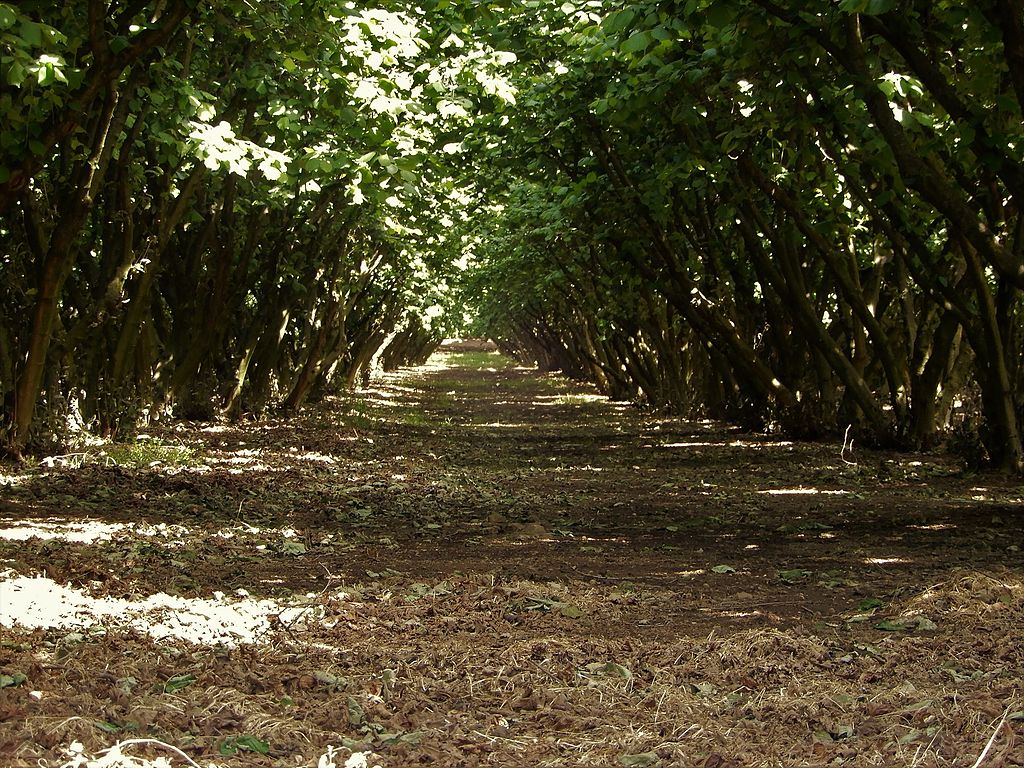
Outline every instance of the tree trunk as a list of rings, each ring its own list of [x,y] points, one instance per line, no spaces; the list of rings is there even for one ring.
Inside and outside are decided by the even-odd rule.
[[[50,237],[39,280],[24,364],[15,389],[13,424],[7,440],[7,450],[18,457],[28,441],[45,370],[47,357],[59,308],[62,289],[74,263],[75,246],[108,166],[122,125],[127,117],[127,110],[117,110],[119,95],[112,88],[108,93],[104,109],[96,124],[90,156],[75,172],[66,199],[57,216],[60,223]]]

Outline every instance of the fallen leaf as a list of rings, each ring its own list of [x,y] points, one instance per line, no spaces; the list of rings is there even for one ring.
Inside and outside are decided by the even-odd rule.
[[[357,727],[362,725],[365,721],[365,713],[363,708],[355,698],[349,696],[346,701],[347,713],[349,724]]]
[[[12,675],[0,674],[0,689],[19,685],[27,680],[27,676],[24,674],[19,672]]]
[[[609,675],[617,676],[627,680],[632,678],[632,672],[625,667],[614,662],[594,662],[586,666],[587,671],[592,674]]]
[[[713,684],[705,682],[699,683],[691,683],[688,687],[691,692],[703,696],[712,696],[717,693],[717,689]]]
[[[282,543],[281,548],[282,553],[290,555],[300,555],[306,553],[307,549],[303,542],[292,540],[287,540]]]
[[[330,686],[335,686],[339,685],[343,682],[343,678],[333,674],[323,671],[318,670],[312,673],[315,681],[323,685]]]
[[[192,674],[185,674],[172,677],[167,680],[163,686],[163,692],[168,693],[174,693],[187,687],[197,680]]]
[[[219,749],[220,754],[225,755],[233,755],[241,751],[247,751],[262,754],[269,754],[269,744],[251,735],[243,735],[236,737],[232,737],[225,740],[220,744]]]

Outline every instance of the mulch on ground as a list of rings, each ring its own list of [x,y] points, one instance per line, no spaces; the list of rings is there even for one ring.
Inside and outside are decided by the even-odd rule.
[[[12,766],[190,765],[245,766],[700,766],[1024,766],[1024,490],[1012,477],[966,473],[945,457],[874,452],[833,443],[799,443],[661,416],[601,399],[584,386],[517,367],[495,353],[469,347],[435,356],[427,366],[381,377],[363,392],[325,400],[296,417],[234,424],[155,424],[133,444],[89,446],[31,467],[3,466],[0,487],[0,764]]]

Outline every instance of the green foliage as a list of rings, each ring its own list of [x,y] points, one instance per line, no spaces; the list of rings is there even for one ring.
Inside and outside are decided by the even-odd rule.
[[[241,736],[227,738],[220,743],[218,749],[221,755],[227,756],[234,755],[240,752],[253,752],[259,754],[269,754],[270,748],[268,743],[254,736],[248,735],[239,735]]]
[[[421,360],[446,334],[488,334],[522,359],[593,381],[613,397],[802,434],[842,433],[880,443],[928,445],[949,424],[955,400],[978,401],[986,426],[984,448],[995,463],[1021,467],[1022,318],[1019,222],[1024,183],[1023,73],[996,13],[987,6],[940,2],[926,12],[885,0],[815,1],[792,8],[743,0],[690,0],[684,3],[520,2],[491,6],[466,1],[355,6],[330,0],[300,3],[174,1],[113,8],[100,35],[90,35],[87,15],[59,3],[0,4],[0,232],[5,240],[0,371],[6,442],[18,452],[30,419],[37,435],[70,418],[105,434],[202,403],[205,417],[301,408],[305,401],[363,381],[371,369]]]
[[[527,360],[592,378],[609,394],[811,435],[853,427],[859,440],[922,444],[948,425],[955,397],[1008,398],[1015,405],[982,408],[999,422],[984,439],[996,462],[1021,468],[1019,386],[1021,371],[1021,257],[1003,254],[988,232],[1012,242],[1017,211],[1005,203],[1022,193],[1020,95],[1010,87],[1017,65],[1003,53],[999,20],[979,7],[943,2],[924,16],[886,0],[786,7],[744,2],[632,3],[626,6],[598,3],[556,22],[554,8],[541,4],[536,20],[510,22],[549,32],[545,40],[517,37],[521,115],[472,167],[487,214],[470,223],[475,263],[463,294],[481,308],[475,326]],[[972,373],[938,380],[919,367],[929,359],[937,366],[952,353]],[[985,259],[989,279],[966,284],[967,242]],[[946,314],[953,313],[971,350],[937,330]],[[993,290],[1003,290],[1002,321],[991,313]],[[992,342],[1004,350],[1002,362],[991,359]],[[1005,367],[999,384],[986,372]]]
[[[100,455],[104,461],[111,462],[115,465],[138,469],[156,466],[167,466],[171,467],[194,466],[200,463],[200,458],[192,448],[180,445],[165,445],[153,440],[142,440],[131,443],[114,443],[105,447]]]
[[[0,5],[0,51],[7,88],[1,98],[0,184],[11,194],[0,227],[12,246],[1,287],[5,304],[0,360],[10,372],[37,338],[45,349],[54,331],[62,352],[45,360],[51,382],[74,397],[46,399],[47,423],[70,417],[104,434],[131,430],[130,421],[173,413],[210,419],[220,407],[233,416],[280,402],[291,409],[336,387],[352,386],[385,356],[388,366],[419,359],[464,321],[454,288],[464,245],[454,226],[471,202],[454,179],[470,124],[478,114],[499,112],[516,102],[515,89],[503,75],[514,55],[456,34],[464,28],[457,8],[422,10],[387,3],[357,8],[328,0],[298,4],[224,2],[205,5],[157,4],[111,13],[103,36],[90,36],[86,17],[60,4]],[[56,257],[65,261],[66,286],[42,285],[39,266],[57,246],[57,224],[71,208],[83,211]],[[179,32],[165,48],[143,48],[141,39],[177,10],[184,12]],[[49,327],[34,325],[34,306],[55,288],[59,321]],[[108,84],[92,80],[95,62],[121,56],[128,62]],[[30,399],[13,397],[21,378],[0,377],[4,406]],[[4,438],[17,451],[25,436],[15,431]],[[94,183],[82,200],[84,178]]]
[[[840,9],[849,13],[860,13],[873,16],[891,12],[896,6],[896,0],[842,0],[839,4]]]

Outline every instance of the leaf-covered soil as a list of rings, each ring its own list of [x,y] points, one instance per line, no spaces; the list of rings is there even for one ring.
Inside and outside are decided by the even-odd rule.
[[[134,444],[97,446],[29,468],[5,466],[0,494],[0,765],[11,766],[85,765],[116,744],[143,763],[162,756],[174,765],[263,766],[484,766],[1024,766],[1024,502],[1020,485],[1002,476],[965,474],[943,458],[872,452],[831,443],[803,444],[658,416],[597,398],[583,386],[521,368],[494,354],[450,351],[421,368],[383,377],[358,394],[327,400],[294,418],[233,425],[177,424],[153,429]]]

